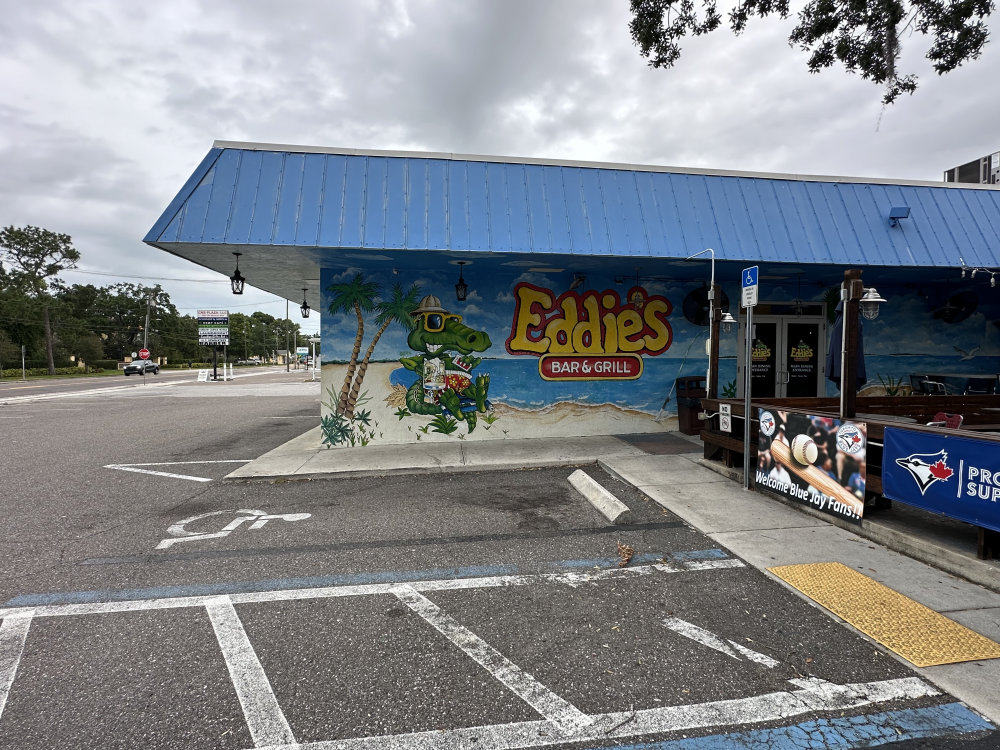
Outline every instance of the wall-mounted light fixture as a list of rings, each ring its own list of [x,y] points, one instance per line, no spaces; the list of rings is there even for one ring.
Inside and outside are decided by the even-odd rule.
[[[231,279],[231,283],[232,293],[235,295],[242,295],[244,290],[245,279],[241,274],[239,268],[239,258],[242,253],[236,252],[231,253],[236,257],[236,269]]]
[[[904,219],[908,219],[910,215],[910,206],[895,206],[890,209],[889,218],[889,222],[890,226],[895,227],[899,225],[899,220]]]
[[[458,281],[455,285],[456,301],[465,301],[467,297],[468,286],[464,281],[462,268],[466,263],[466,261],[456,261],[460,268],[460,277]]]
[[[866,320],[873,320],[877,318],[879,313],[879,305],[887,301],[879,295],[875,288],[866,288],[863,295],[859,301],[860,312]]]
[[[735,330],[737,322],[736,320],[729,311],[724,311],[720,321],[721,329],[724,334],[730,334]]]
[[[301,316],[304,318],[308,318],[311,310],[306,298],[307,288],[302,288],[303,294],[303,300],[302,304],[300,308]]]

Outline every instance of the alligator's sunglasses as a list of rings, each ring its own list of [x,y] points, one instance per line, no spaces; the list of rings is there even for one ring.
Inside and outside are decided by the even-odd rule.
[[[438,332],[443,331],[448,320],[453,319],[457,322],[462,322],[462,316],[454,314],[446,313],[425,312],[419,314],[423,317],[424,323],[424,329],[429,332]]]

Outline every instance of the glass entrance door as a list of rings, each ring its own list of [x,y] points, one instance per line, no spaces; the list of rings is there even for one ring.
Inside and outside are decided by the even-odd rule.
[[[782,397],[814,397],[825,394],[824,369],[826,350],[826,323],[822,316],[754,316],[754,334],[751,350],[751,385],[753,398]],[[738,394],[743,396],[745,345],[741,343],[738,347],[739,359]],[[740,342],[745,342],[745,316],[740,321]]]

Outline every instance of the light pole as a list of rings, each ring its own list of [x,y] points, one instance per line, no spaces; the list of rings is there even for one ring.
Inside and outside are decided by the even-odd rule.
[[[311,359],[312,363],[311,374],[311,380],[316,380],[317,365],[315,345],[321,341],[320,337],[315,336],[309,338],[308,341],[310,343],[312,352]]]
[[[286,372],[290,372],[289,349],[289,332],[287,323],[289,319],[289,302],[286,297],[286,315],[285,324],[286,352]]]
[[[690,260],[706,253],[711,253],[711,272],[709,294],[710,315],[709,320],[709,359],[706,377],[706,390],[707,398],[714,399],[718,397],[718,362],[719,328],[721,321],[717,319],[716,314],[717,309],[716,302],[719,291],[715,283],[714,263],[715,265],[714,249],[707,248],[689,256],[684,260]]]

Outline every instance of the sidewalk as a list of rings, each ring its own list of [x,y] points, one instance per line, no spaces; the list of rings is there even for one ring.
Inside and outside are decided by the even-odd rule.
[[[865,519],[860,527],[812,510],[742,488],[741,476],[703,459],[700,439],[673,432],[639,435],[473,442],[441,442],[331,450],[322,445],[318,427],[230,473],[225,480],[342,478],[400,473],[513,470],[529,467],[596,464],[635,487],[657,503],[759,569],[800,563],[840,562],[991,639],[1000,641],[1000,563],[976,559],[976,535],[971,527],[895,503],[893,508]],[[930,667],[916,671],[993,720],[1000,723],[1000,659]]]

